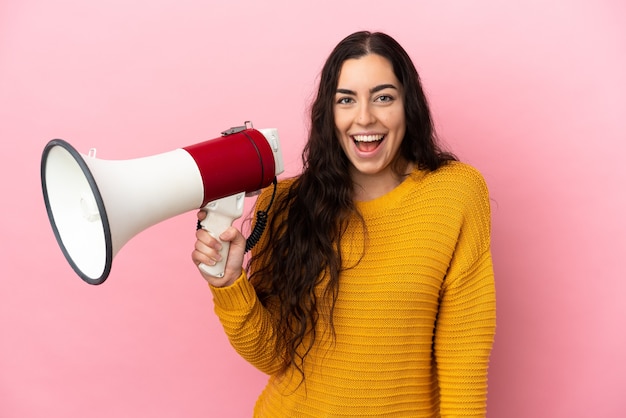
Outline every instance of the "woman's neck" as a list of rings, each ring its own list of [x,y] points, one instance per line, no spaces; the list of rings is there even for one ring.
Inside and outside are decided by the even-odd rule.
[[[359,172],[353,172],[351,175],[354,185],[354,197],[355,201],[370,201],[385,195],[394,189],[403,182],[406,177],[412,172],[414,167],[412,163],[403,164],[403,168],[400,172],[405,173],[399,176],[390,166],[384,172],[371,175]]]

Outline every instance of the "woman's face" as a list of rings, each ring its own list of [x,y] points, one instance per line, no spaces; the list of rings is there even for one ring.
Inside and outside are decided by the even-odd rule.
[[[352,166],[351,175],[355,181],[377,178],[394,178],[391,165],[396,158],[406,130],[403,94],[403,88],[393,71],[392,64],[385,58],[376,54],[369,54],[357,59],[349,59],[344,62],[340,71],[334,104],[334,118],[337,137]]]

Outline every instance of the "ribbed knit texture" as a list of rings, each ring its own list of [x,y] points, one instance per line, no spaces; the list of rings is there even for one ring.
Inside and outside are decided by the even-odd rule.
[[[393,191],[378,199],[357,204],[367,224],[367,239],[357,221],[348,231],[342,251],[347,266],[357,266],[342,273],[334,320],[336,339],[332,338],[322,316],[316,343],[304,362],[305,379],[303,383],[298,373],[277,376],[271,315],[259,302],[253,287],[243,274],[231,287],[212,289],[215,309],[234,348],[253,365],[271,376],[256,405],[253,416],[270,418],[325,417],[481,417],[486,415],[487,368],[495,330],[495,295],[490,246],[490,212],[487,188],[481,175],[469,165],[453,162],[434,172],[415,171]]]

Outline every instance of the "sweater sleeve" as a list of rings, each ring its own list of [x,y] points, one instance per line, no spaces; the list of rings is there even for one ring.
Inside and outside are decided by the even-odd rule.
[[[232,346],[244,359],[261,371],[270,375],[276,373],[281,367],[280,359],[276,356],[274,324],[271,315],[258,299],[254,288],[247,278],[246,272],[242,272],[241,276],[231,285],[226,287],[210,287],[213,297],[215,312],[219,319]]]
[[[219,319],[231,344],[241,357],[261,371],[269,375],[273,375],[279,372],[283,366],[283,359],[276,348],[277,342],[275,329],[275,317],[272,313],[271,308],[266,307],[259,299],[253,283],[249,282],[247,273],[243,270],[241,276],[230,286],[217,288],[210,286],[213,297],[215,312]],[[266,188],[258,198],[255,206],[257,211],[268,207],[268,203],[272,197],[272,188]],[[264,246],[268,238],[266,232],[252,251],[253,255],[260,248]],[[278,188],[284,190],[289,186],[290,182],[280,182]]]
[[[463,202],[461,207],[462,217],[461,227],[455,251],[441,291],[439,312],[435,332],[434,348],[440,392],[440,408],[442,417],[484,417],[486,413],[487,381],[488,364],[495,332],[495,288],[490,247],[490,212],[488,191],[482,176],[475,170],[465,171],[464,181],[458,190],[458,201]]]

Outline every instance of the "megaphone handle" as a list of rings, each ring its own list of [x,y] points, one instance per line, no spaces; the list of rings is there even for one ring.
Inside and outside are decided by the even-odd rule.
[[[200,222],[201,227],[206,230],[214,237],[219,240],[219,236],[237,219],[242,216],[244,207],[245,191],[235,195],[229,196],[210,202],[203,208],[207,213],[206,218]],[[222,245],[220,253],[222,260],[211,266],[202,263],[198,267],[205,273],[217,277],[223,277],[227,258],[229,251],[230,243],[220,241]]]

